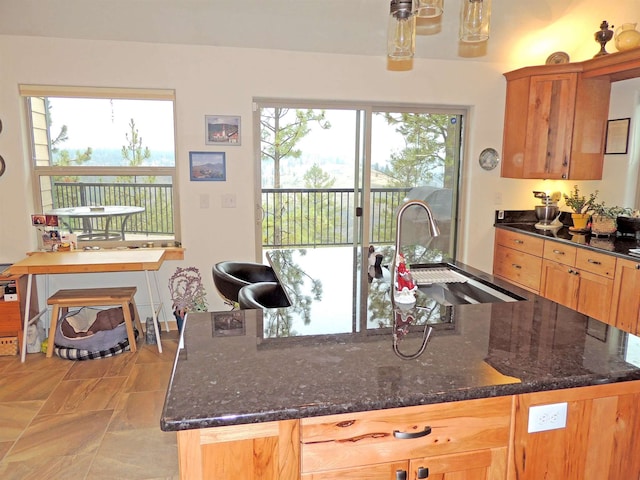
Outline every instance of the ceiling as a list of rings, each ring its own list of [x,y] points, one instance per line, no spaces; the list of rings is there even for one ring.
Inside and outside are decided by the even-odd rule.
[[[271,49],[310,52],[384,56],[386,47],[386,31],[389,0],[90,0],[0,0],[0,34],[56,37],[80,39],[111,40]],[[607,2],[596,0],[492,0],[491,38],[486,46],[476,49],[462,48],[457,39],[458,17],[461,0],[444,0],[445,12],[440,21],[421,27],[416,43],[416,57],[459,60],[469,58],[479,61],[513,63],[514,44],[534,32],[542,32],[551,25],[564,23],[566,30],[547,35],[541,40],[548,44],[540,55],[546,55],[560,49],[571,53],[571,47],[577,40],[576,29],[567,22],[578,22],[584,29],[579,36],[581,45],[586,44],[593,53],[599,51],[592,36],[604,18],[613,23],[640,21],[640,0],[618,0]]]

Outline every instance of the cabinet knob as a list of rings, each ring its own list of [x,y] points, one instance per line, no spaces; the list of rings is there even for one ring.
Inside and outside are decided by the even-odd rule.
[[[407,472],[404,470],[397,470],[396,473],[396,480],[407,480]]]
[[[638,270],[640,270],[640,264],[636,264],[635,268]]]
[[[562,179],[567,179],[567,174],[563,173],[562,175]]]
[[[424,467],[419,467],[417,471],[417,479],[424,479],[429,477],[429,469]]]
[[[430,426],[425,426],[423,431],[417,432],[401,432],[397,430],[393,431],[394,438],[401,439],[411,439],[420,438],[426,436],[430,434],[432,430]]]

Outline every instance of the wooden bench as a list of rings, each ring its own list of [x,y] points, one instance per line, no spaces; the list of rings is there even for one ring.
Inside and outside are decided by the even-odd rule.
[[[140,332],[142,332],[142,328],[134,298],[136,287],[115,287],[109,288],[72,289],[60,290],[47,299],[47,304],[53,306],[48,339],[48,344],[46,356],[51,357],[54,350],[55,335],[61,309],[63,315],[68,311],[69,307],[112,306],[121,306],[123,311],[124,319],[131,352],[137,352],[137,347],[133,324],[134,320]],[[129,305],[133,307],[134,317],[132,320]]]

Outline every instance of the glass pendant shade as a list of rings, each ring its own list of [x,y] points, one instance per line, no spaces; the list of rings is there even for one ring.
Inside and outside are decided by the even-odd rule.
[[[415,50],[415,17],[411,8],[412,2],[401,0],[392,0],[391,3],[388,27],[387,50],[388,57],[392,60],[407,60],[413,58]]]
[[[474,43],[484,41],[489,38],[491,0],[463,0],[461,9],[460,28],[460,41],[465,42]]]
[[[414,0],[414,12],[417,18],[435,18],[440,16],[443,12],[443,0]]]

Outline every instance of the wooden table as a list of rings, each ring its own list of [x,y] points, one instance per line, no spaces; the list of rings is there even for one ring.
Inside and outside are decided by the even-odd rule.
[[[31,287],[34,274],[46,274],[100,273],[144,271],[146,280],[149,298],[152,309],[153,320],[159,353],[162,353],[162,347],[159,338],[158,315],[154,303],[150,280],[148,272],[157,272],[163,263],[165,256],[165,251],[161,249],[133,249],[126,250],[75,251],[67,252],[37,252],[10,266],[8,270],[10,274],[19,274],[28,275],[26,304],[30,305]],[[29,324],[47,311],[46,307],[35,316],[31,318],[29,313],[25,311],[23,343],[21,350],[21,361],[24,362],[26,358],[26,335]],[[158,298],[160,307],[163,305]]]

